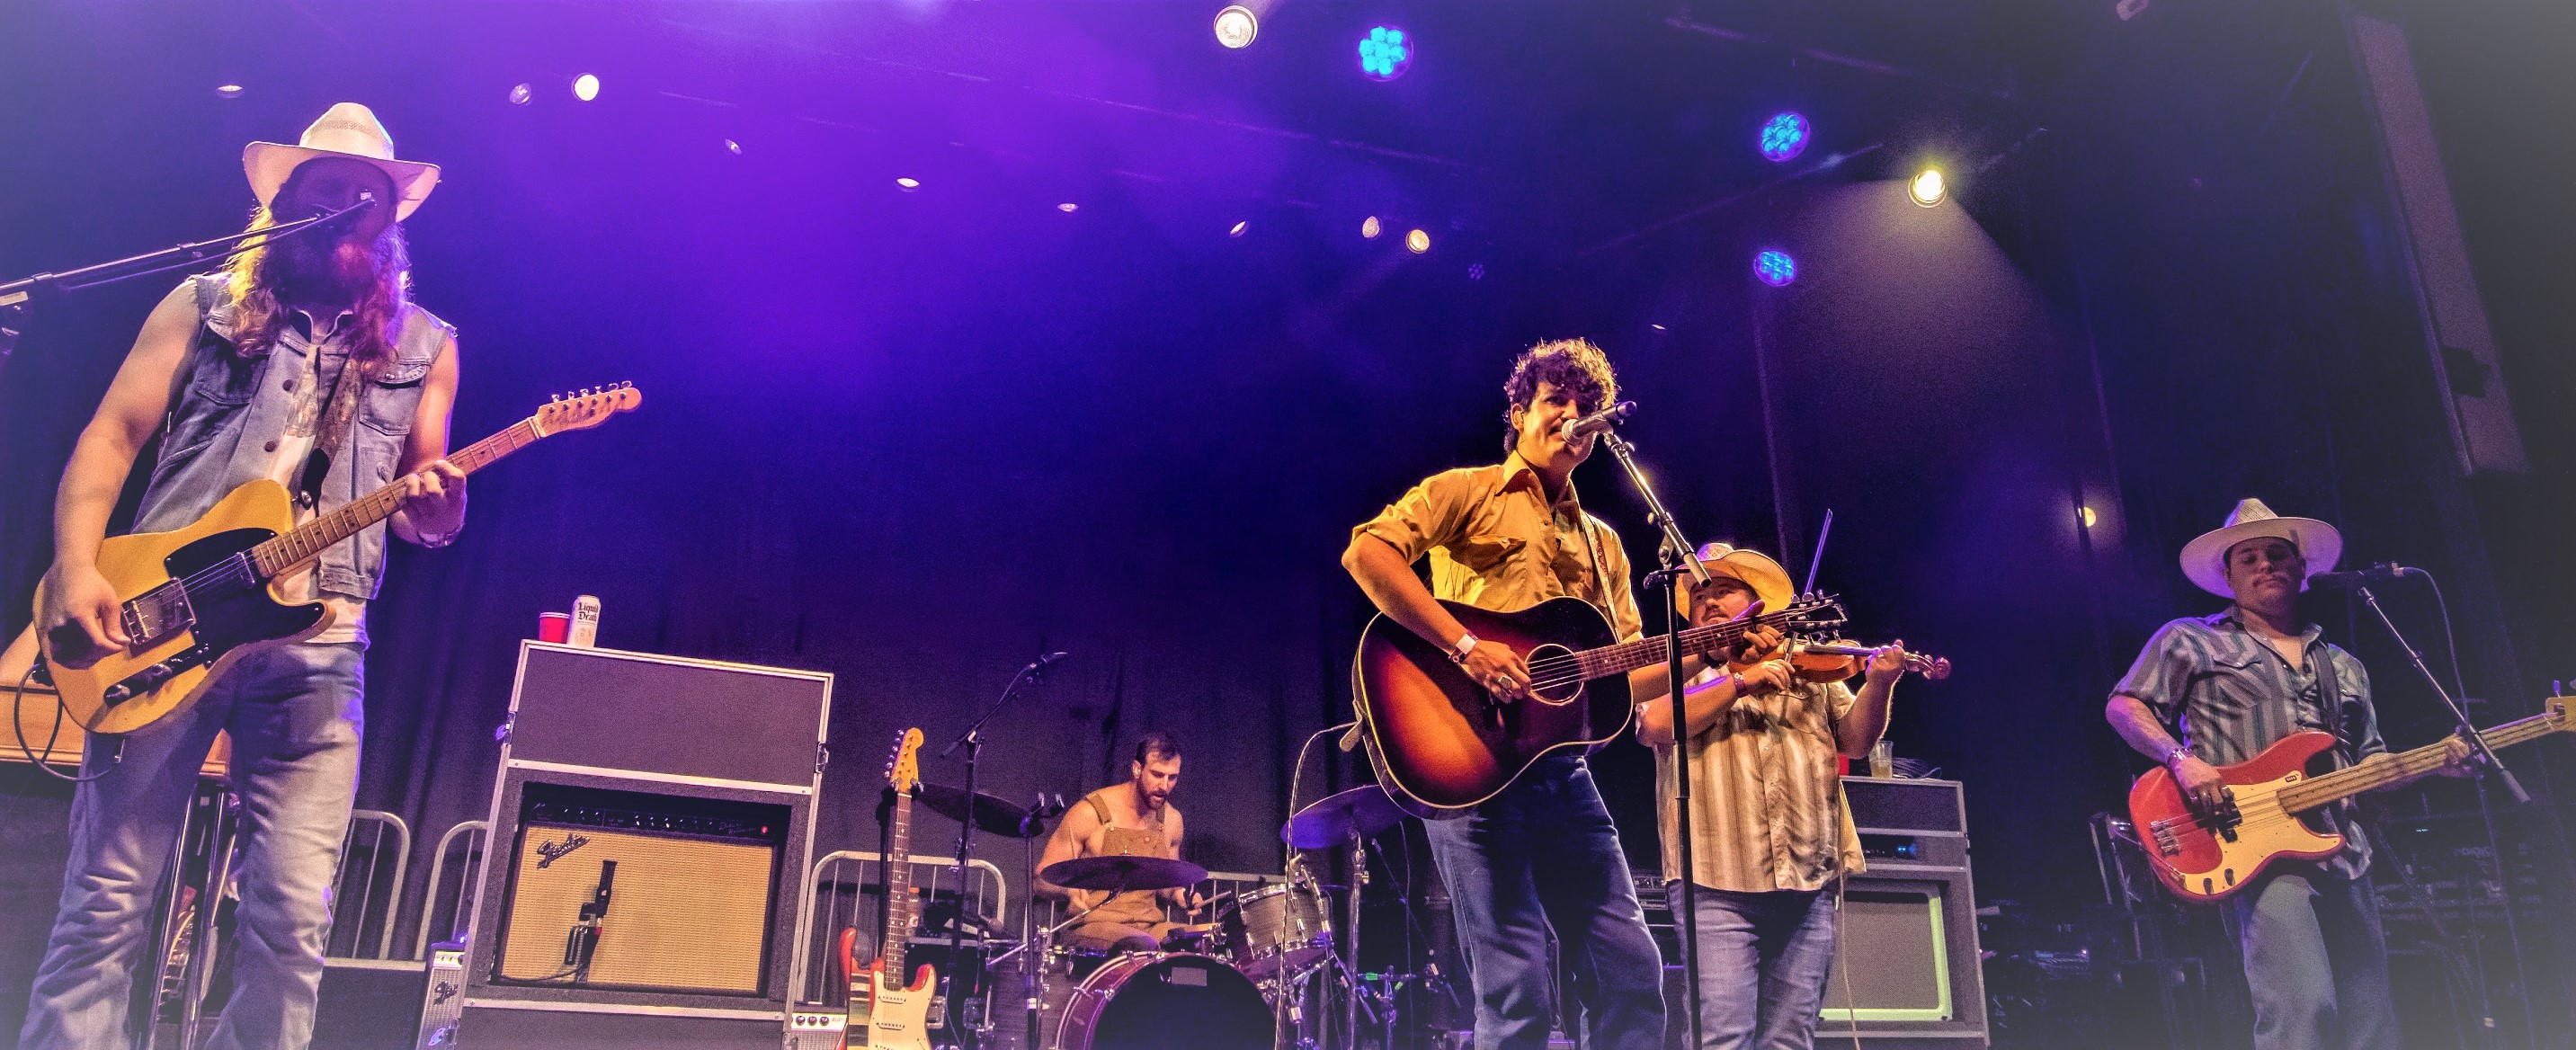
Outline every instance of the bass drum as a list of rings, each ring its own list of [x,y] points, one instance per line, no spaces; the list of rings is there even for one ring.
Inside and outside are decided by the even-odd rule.
[[[1114,958],[1084,979],[1064,1004],[1060,1018],[1049,1018],[1049,1050],[1268,1050],[1275,1045],[1276,1031],[1271,1008],[1253,982],[1225,961],[1204,955],[1177,953],[1133,953]]]

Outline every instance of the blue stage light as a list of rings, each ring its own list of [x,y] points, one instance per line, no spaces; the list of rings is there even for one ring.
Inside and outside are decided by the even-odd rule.
[[[1777,249],[1766,249],[1756,255],[1753,266],[1755,276],[1766,284],[1776,287],[1785,287],[1796,279],[1796,263],[1790,255]]]
[[[1810,127],[1806,117],[1794,111],[1784,111],[1771,117],[1760,129],[1759,150],[1765,159],[1775,162],[1785,162],[1800,155],[1810,140]]]
[[[1376,26],[1358,44],[1360,67],[1367,76],[1380,81],[1392,80],[1404,73],[1414,57],[1414,43],[1403,29],[1389,26]]]

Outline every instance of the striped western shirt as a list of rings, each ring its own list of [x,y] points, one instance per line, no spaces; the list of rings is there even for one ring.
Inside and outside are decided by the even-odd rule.
[[[2220,614],[2171,620],[2152,636],[2113,693],[2130,696],[2145,704],[2200,760],[2222,766],[2246,761],[2283,737],[2302,730],[2327,731],[2352,744],[2353,752],[2334,749],[2338,768],[2387,749],[2377,726],[2366,669],[2347,652],[2322,640],[2320,628],[2309,624],[2302,634],[2302,665],[2294,670],[2270,643],[2246,628],[2233,606]],[[2367,869],[2371,849],[2353,818],[2354,804],[2349,800],[2321,811],[2332,829],[2345,835],[2345,850],[2319,864],[2340,877],[2357,878]],[[2332,708],[2320,703],[2315,667],[2320,659],[2332,660],[2339,698]]]
[[[1736,699],[1709,728],[1690,737],[1694,881],[1705,887],[1738,892],[1822,889],[1839,871],[1856,873],[1867,870],[1837,772],[1834,726],[1851,710],[1856,697],[1843,683],[1806,683],[1790,691]],[[1656,747],[1662,870],[1667,883],[1682,877],[1672,747]],[[1693,678],[1694,690],[1716,679],[1717,670]]]

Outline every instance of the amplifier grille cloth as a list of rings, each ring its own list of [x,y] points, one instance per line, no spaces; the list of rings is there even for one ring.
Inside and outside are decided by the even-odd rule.
[[[603,861],[616,861],[612,893],[586,986],[621,986],[747,994],[761,992],[763,942],[768,928],[775,850],[772,846],[655,835],[596,828],[530,823],[523,832],[501,948],[501,979],[572,987],[571,977],[543,980],[563,971],[567,936],[599,884]],[[588,840],[565,851],[572,835]]]

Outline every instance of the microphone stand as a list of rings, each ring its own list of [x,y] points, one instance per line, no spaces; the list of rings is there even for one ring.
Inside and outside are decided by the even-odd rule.
[[[2356,583],[2351,590],[2366,604],[2445,707],[2477,757],[2477,797],[2488,838],[2498,886],[2503,890],[2502,909],[2518,985],[2524,986],[2521,996],[2527,1030],[2532,1030],[2528,986],[2516,916],[2515,895],[2507,861],[2501,846],[2484,781],[2492,772],[2516,807],[2530,803],[2530,796],[2478,731],[2461,703],[2446,689],[2415,648],[2402,634],[2365,584]],[[2400,568],[2400,574],[2411,573],[2431,577],[2424,569]]]
[[[1682,914],[1677,916],[1678,932],[1683,948],[1691,1047],[1702,1046],[1700,959],[1696,918],[1695,863],[1690,816],[1691,804],[1689,756],[1681,634],[1685,619],[1682,607],[1685,575],[1696,585],[1704,585],[1711,577],[1633,457],[1634,446],[1612,431],[1603,430],[1599,438],[1621,465],[1648,508],[1649,520],[1662,533],[1659,556],[1663,568],[1647,578],[1669,592],[1666,658],[1669,704],[1672,711],[1673,765],[1676,775],[1676,833],[1680,846]]]
[[[949,989],[947,1002],[956,1003],[965,919],[966,898],[965,883],[976,816],[978,764],[983,743],[981,731],[990,718],[1004,707],[1023,685],[1040,679],[1048,660],[1043,658],[1019,670],[994,703],[939,754],[946,759],[961,748],[965,748],[965,819],[961,821],[953,868],[952,884],[957,888],[959,912],[951,925],[950,952],[946,974],[942,975]],[[908,863],[908,858],[887,858],[887,863]]]
[[[2498,779],[2516,805],[2529,803],[2530,797],[2480,734],[2458,700],[2452,696],[2426,664],[2421,655],[2402,634],[2366,585],[2356,584],[2352,589],[2372,611],[2451,715],[2458,729],[2481,759],[2479,773],[2481,781],[2490,770]],[[2421,569],[2408,569],[2410,573]]]
[[[233,234],[56,273],[43,273],[0,284],[0,368],[6,365],[30,308],[40,297],[86,289],[196,265],[209,258],[227,258],[306,231],[377,204],[370,198],[322,215]],[[257,243],[242,243],[258,237]]]

